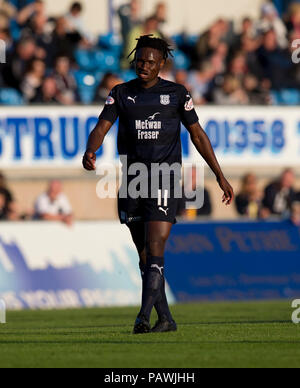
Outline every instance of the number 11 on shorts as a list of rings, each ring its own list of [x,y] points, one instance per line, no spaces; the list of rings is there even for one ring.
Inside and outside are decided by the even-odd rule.
[[[158,206],[162,206],[162,200],[163,199],[164,199],[164,203],[163,206],[166,207],[168,206],[168,190],[164,190],[164,196],[162,199],[162,191],[163,190],[158,190]]]

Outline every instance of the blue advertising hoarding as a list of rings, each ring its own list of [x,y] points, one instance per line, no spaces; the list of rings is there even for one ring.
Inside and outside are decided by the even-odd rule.
[[[88,136],[97,123],[102,107],[22,107],[16,108],[6,107],[0,114],[0,163],[3,168],[42,168],[65,167],[80,168],[82,156],[86,146]],[[211,107],[197,108],[200,122],[208,135],[219,159],[223,165],[255,166],[273,166],[298,165],[300,153],[300,116],[298,107],[239,107]],[[108,134],[103,146],[98,153],[98,162],[116,163],[118,159],[117,144],[117,124]],[[182,127],[182,139],[183,157],[186,162],[198,162],[201,158],[190,140],[187,130]]]
[[[4,299],[9,309],[39,309],[139,305],[141,298],[141,280],[138,264],[138,256],[127,228],[116,222],[78,222],[71,228],[55,223],[0,223],[0,299]],[[258,223],[238,222],[208,222],[206,223],[180,223],[174,227],[167,246],[165,271],[168,284],[167,290],[169,302],[185,302],[209,300],[216,301],[229,300],[300,299],[300,229],[287,222]]]
[[[177,301],[182,302],[197,300],[246,300],[292,298],[300,298],[300,229],[296,227],[288,222],[244,222],[181,224],[175,225],[167,247],[167,278]]]

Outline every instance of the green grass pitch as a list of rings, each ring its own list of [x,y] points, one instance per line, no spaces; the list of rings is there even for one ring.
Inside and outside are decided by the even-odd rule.
[[[211,303],[179,305],[173,307],[172,309],[179,326],[178,333],[154,334],[135,336],[131,334],[137,308],[117,308],[47,311],[7,312],[7,325],[0,325],[0,367],[88,367],[129,368],[206,367],[300,367],[300,325],[296,325],[291,322],[291,301],[276,302],[244,303]]]

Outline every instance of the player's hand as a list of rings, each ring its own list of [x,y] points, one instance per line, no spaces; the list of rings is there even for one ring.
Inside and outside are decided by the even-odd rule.
[[[96,170],[96,154],[91,151],[86,151],[86,152],[83,157],[83,167],[88,171],[92,171]]]
[[[233,189],[225,177],[222,177],[218,179],[218,182],[220,187],[224,193],[222,200],[222,202],[226,204],[227,206],[231,205],[234,199],[234,193]]]

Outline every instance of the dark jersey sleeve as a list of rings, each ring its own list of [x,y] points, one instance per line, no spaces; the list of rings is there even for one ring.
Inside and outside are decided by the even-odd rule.
[[[191,94],[183,87],[181,91],[180,106],[180,110],[181,120],[182,122],[186,127],[191,125],[197,123],[199,120],[198,116],[194,108],[193,100]]]
[[[119,116],[118,99],[118,92],[116,86],[110,93],[106,101],[105,106],[102,112],[99,117],[99,120],[105,120],[111,122],[113,125]]]

